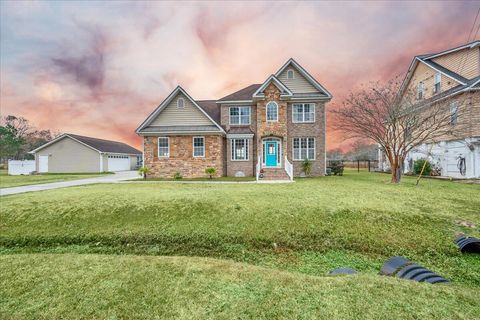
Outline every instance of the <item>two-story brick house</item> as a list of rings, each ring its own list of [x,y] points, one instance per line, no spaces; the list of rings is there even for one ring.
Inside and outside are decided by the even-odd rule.
[[[407,157],[405,167],[407,171],[412,170],[412,165],[415,160],[421,158],[427,158],[439,167],[442,176],[461,178],[480,178],[480,41],[475,41],[462,46],[435,53],[416,56],[411,63],[403,83],[400,93],[402,98],[414,92],[419,105],[426,106],[440,103],[447,106],[450,112],[451,124],[451,133],[437,140],[438,142],[432,145],[421,145],[412,150]]]
[[[305,159],[310,159],[313,165],[312,175],[319,176],[325,174],[325,104],[333,98],[329,92],[293,59],[289,59],[278,71],[267,78],[263,83],[251,85],[218,100],[194,100],[180,85],[149,115],[135,132],[144,137],[144,165],[150,170],[150,176],[170,178],[177,172],[186,177],[204,177],[206,167],[215,167],[218,176],[254,176],[260,172],[264,179],[288,179],[302,174],[301,162]]]

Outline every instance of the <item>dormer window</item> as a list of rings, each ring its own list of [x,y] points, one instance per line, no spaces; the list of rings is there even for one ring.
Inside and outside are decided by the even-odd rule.
[[[436,73],[435,76],[434,89],[434,93],[439,93],[441,89],[441,75],[440,73]]]
[[[182,108],[183,110],[184,106],[184,100],[183,98],[179,98],[177,101],[177,106],[178,108]]]
[[[424,98],[424,82],[422,81],[420,82],[419,83],[417,87],[417,99],[420,100]]]
[[[287,72],[287,79],[289,80],[293,80],[294,78],[294,71],[291,69],[290,68]]]

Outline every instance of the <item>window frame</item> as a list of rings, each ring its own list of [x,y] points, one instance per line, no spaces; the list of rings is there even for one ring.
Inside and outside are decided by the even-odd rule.
[[[162,136],[157,138],[157,154],[158,158],[169,158],[170,156],[170,140],[168,136]],[[167,141],[167,155],[160,155],[160,139],[166,139]],[[166,147],[161,147],[164,148]]]
[[[230,142],[230,149],[231,147],[230,154],[230,160],[233,161],[249,161],[250,143],[248,138],[232,138]],[[236,159],[236,154],[235,141],[238,141],[236,140],[241,140],[245,141],[245,159]],[[235,154],[235,158],[234,156]]]
[[[417,86],[417,100],[422,100],[424,98],[425,94],[425,90],[424,81],[420,81]]]
[[[240,106],[230,106],[229,109],[229,124],[235,126],[251,125],[251,106],[244,106],[238,105]],[[248,123],[241,123],[242,115],[240,111],[241,108],[248,109]],[[238,115],[239,123],[233,123],[232,121],[232,117],[231,110],[235,108],[239,109],[238,110]]]
[[[288,69],[287,72],[287,80],[294,80],[295,78],[295,73],[293,69]],[[292,76],[290,79],[289,74],[290,72]]]
[[[292,123],[315,123],[316,119],[315,111],[316,107],[316,104],[314,103],[293,103],[292,106]],[[305,121],[305,114],[304,109],[305,105],[310,105],[308,106],[313,107],[313,111],[311,113],[313,112],[313,120],[309,121]],[[302,108],[302,115],[303,121],[297,121],[295,118],[295,110],[296,106],[300,106],[301,104]]]
[[[274,101],[269,101],[266,105],[266,122],[278,122],[279,116],[279,112],[278,103]],[[270,120],[268,119],[269,109],[269,105],[272,105],[270,104],[274,104],[276,108],[276,119],[272,120]]]
[[[437,72],[434,77],[434,93],[439,93],[441,90],[441,73],[439,72]],[[438,84],[438,88],[437,90],[437,86]]]
[[[292,160],[295,161],[303,161],[306,159],[310,159],[308,160],[315,161],[316,159],[316,138],[314,137],[293,137],[292,140]],[[307,158],[302,159],[302,139],[306,139],[306,152]],[[295,158],[295,140],[298,139],[299,141],[299,150],[298,155],[299,153],[299,158]],[[309,150],[310,150],[313,149],[313,158],[308,158]],[[313,139],[313,148],[309,148],[309,139]]]
[[[192,156],[195,158],[205,158],[205,137],[203,136],[193,136],[192,139]],[[203,143],[202,144],[202,155],[195,155],[195,147],[196,149],[195,143],[195,139],[202,139]]]
[[[182,109],[186,108],[185,107],[185,99],[183,97],[179,97],[177,100],[177,108]],[[182,106],[180,106],[179,102],[182,101]]]
[[[455,126],[458,124],[459,112],[459,105],[458,101],[452,101],[450,105],[450,125]]]

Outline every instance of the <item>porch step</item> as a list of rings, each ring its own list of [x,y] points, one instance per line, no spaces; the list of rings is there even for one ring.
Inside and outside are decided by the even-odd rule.
[[[260,178],[260,180],[290,180],[290,179],[284,168],[263,168],[263,178]]]

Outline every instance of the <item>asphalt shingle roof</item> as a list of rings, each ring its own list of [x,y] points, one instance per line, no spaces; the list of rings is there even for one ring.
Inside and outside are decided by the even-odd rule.
[[[256,90],[262,86],[262,84],[252,84],[242,89],[224,97],[218,100],[219,101],[227,101],[246,100],[251,100],[253,95],[256,91]]]
[[[219,124],[221,115],[220,106],[216,104],[216,100],[197,100],[196,103],[212,118],[215,122]]]
[[[142,154],[142,152],[124,143],[115,141],[101,139],[90,137],[73,134],[68,134],[67,135],[101,152],[112,153],[136,154]]]

